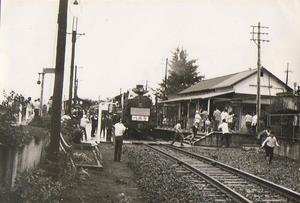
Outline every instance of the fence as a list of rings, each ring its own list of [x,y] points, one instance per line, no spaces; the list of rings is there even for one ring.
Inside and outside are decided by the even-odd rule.
[[[275,133],[276,137],[287,140],[288,141],[297,142],[295,141],[300,142],[300,133],[299,129],[300,123],[300,114],[269,114],[267,117],[268,126],[270,126],[271,127],[273,132]]]

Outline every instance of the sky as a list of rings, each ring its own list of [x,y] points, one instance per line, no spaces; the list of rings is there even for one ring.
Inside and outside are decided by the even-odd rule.
[[[295,81],[300,85],[300,0],[151,0],[80,0],[77,7],[72,6],[73,0],[69,0],[68,17],[68,32],[72,31],[72,19],[75,14],[78,18],[78,33],[86,33],[78,38],[76,44],[75,63],[78,67],[79,85],[78,94],[80,98],[101,99],[114,96],[139,84],[145,84],[148,80],[148,85],[155,89],[164,77],[166,57],[171,59],[173,50],[178,47],[186,50],[190,59],[197,59],[198,72],[207,79],[246,70],[250,68],[256,68],[257,60],[257,47],[251,40],[251,26],[259,23],[270,28],[261,31],[270,33],[262,37],[271,41],[261,45],[261,64],[284,82],[285,80],[287,63],[289,63],[289,84],[292,88]],[[39,98],[40,94],[40,87],[37,83],[39,73],[44,68],[54,68],[56,53],[58,0],[1,0],[0,51],[0,90],[13,90],[27,97]],[[71,45],[71,36],[67,35],[64,89],[63,98],[68,99]],[[54,74],[46,74],[45,78],[44,97],[46,102],[53,92]]]

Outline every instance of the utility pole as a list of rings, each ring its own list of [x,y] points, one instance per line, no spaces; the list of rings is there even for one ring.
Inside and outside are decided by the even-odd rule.
[[[45,74],[43,71],[42,73],[38,73],[39,75],[39,79],[37,83],[37,84],[41,84],[41,88],[40,99],[40,116],[43,116],[42,112],[43,106],[43,97],[44,83],[44,78]],[[40,80],[40,75],[42,76],[41,81]]]
[[[261,35],[268,35],[268,33],[262,32],[261,33],[261,29],[268,29],[268,27],[262,26],[261,27],[260,22],[258,22],[258,26],[251,26],[252,28],[252,33],[251,31],[252,37],[251,41],[252,40],[257,45],[258,51],[257,70],[257,87],[256,106],[257,123],[256,132],[257,133],[258,133],[260,129],[260,125],[261,109],[261,99],[260,88],[261,66],[261,59],[260,54],[261,42],[269,42],[269,40],[261,39]]]
[[[67,34],[72,34],[72,45],[71,60],[70,77],[69,88],[69,92],[68,107],[67,112],[70,116],[71,114],[72,107],[73,91],[73,85],[74,81],[73,78],[74,70],[75,52],[75,47],[76,43],[77,35],[84,35],[84,33],[77,33],[78,17],[73,17],[72,32]]]
[[[58,32],[56,52],[55,80],[54,83],[53,101],[51,121],[50,138],[49,152],[48,154],[50,159],[54,161],[58,161],[59,143],[60,139],[61,123],[61,119],[62,97],[63,88],[64,72],[65,57],[66,39],[67,19],[68,7],[68,0],[59,0],[58,27]]]
[[[286,72],[286,85],[288,85],[288,78],[289,72],[293,72],[289,70],[289,63],[287,63],[287,68],[285,72]]]
[[[77,91],[78,93],[78,85],[77,70],[77,65],[75,65],[75,75],[74,80],[75,80],[74,95],[74,103],[77,104],[78,95]]]
[[[167,76],[168,62],[168,58],[166,58],[165,72],[165,84],[163,85],[165,85],[164,89],[165,87],[164,96],[164,100],[166,98],[167,94],[166,95],[167,87]]]

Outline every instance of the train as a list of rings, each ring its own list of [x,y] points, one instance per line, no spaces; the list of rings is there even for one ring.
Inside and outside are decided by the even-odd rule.
[[[127,134],[128,138],[133,139],[144,139],[152,133],[150,132],[154,129],[156,122],[156,111],[151,98],[148,96],[146,96],[147,90],[144,89],[143,85],[138,85],[131,90],[135,93],[135,96],[131,96],[129,92],[126,99],[124,99],[124,104],[122,114],[123,121],[125,125],[128,129]]]

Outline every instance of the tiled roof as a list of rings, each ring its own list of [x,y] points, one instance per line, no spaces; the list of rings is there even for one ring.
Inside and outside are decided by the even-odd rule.
[[[202,91],[207,90],[211,90],[221,88],[229,87],[243,79],[248,77],[256,72],[257,69],[253,69],[249,70],[232,74],[214,78],[200,81],[200,82],[180,92],[179,94],[184,94]]]

